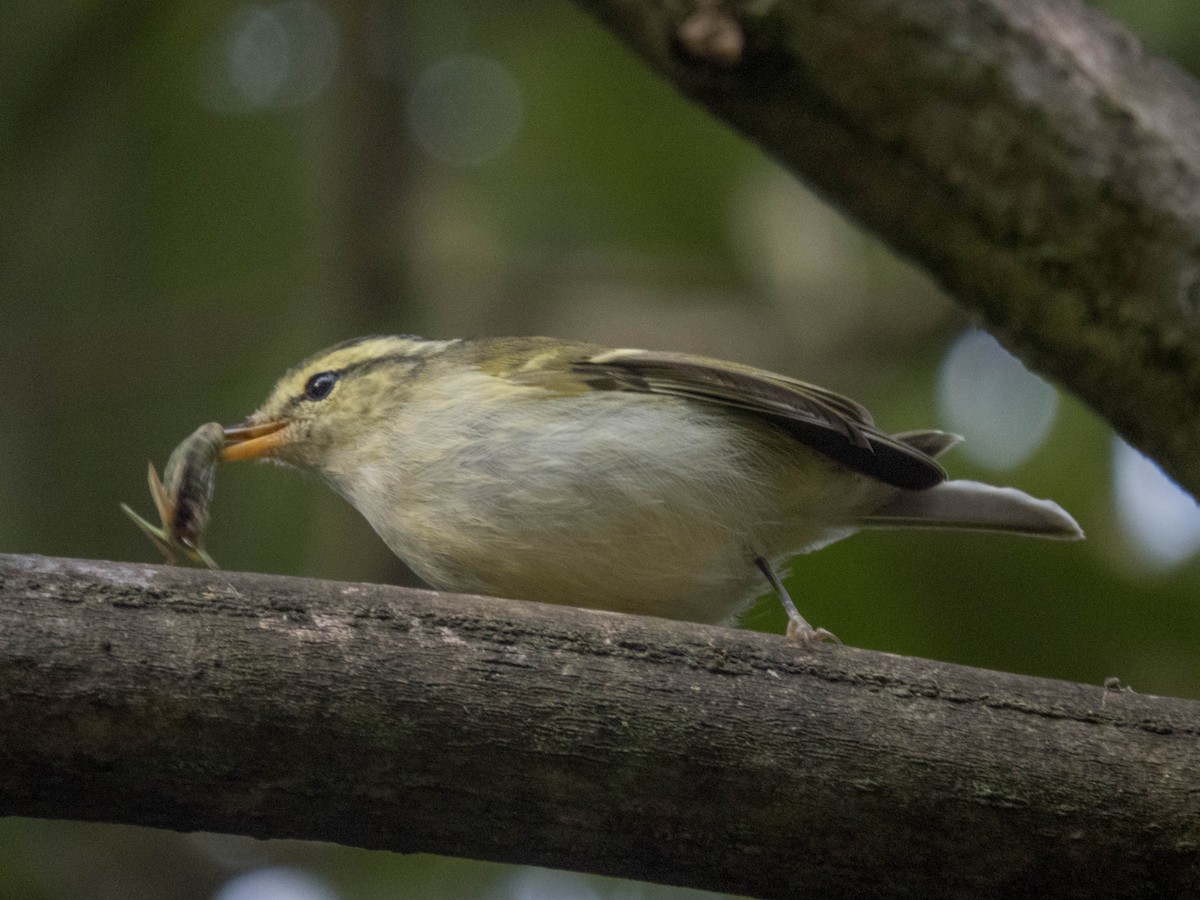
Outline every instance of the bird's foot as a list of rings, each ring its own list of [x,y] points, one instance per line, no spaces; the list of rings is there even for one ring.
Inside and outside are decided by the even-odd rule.
[[[833,633],[824,628],[814,628],[802,618],[789,618],[786,634],[788,640],[799,645],[808,646],[822,642],[843,643]]]

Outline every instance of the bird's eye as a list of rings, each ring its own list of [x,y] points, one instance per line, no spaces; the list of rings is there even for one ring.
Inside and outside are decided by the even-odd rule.
[[[304,390],[304,397],[309,400],[318,401],[328,397],[339,377],[339,373],[331,371],[316,374],[310,377],[306,383]]]

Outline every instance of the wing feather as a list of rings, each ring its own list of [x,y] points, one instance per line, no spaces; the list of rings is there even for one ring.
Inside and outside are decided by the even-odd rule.
[[[593,389],[627,391],[676,396],[740,409],[771,422],[810,447],[853,470],[901,488],[924,489],[940,483],[947,476],[939,464],[923,449],[936,442],[917,440],[907,443],[904,436],[893,437],[877,429],[868,411],[855,402],[818,386],[747,366],[687,354],[614,349],[575,361],[571,369]]]

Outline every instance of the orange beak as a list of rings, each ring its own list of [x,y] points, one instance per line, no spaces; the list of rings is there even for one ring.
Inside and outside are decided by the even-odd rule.
[[[224,429],[225,445],[221,453],[221,461],[228,462],[257,459],[272,456],[276,450],[290,442],[283,432],[288,423],[284,421],[275,421],[257,425],[236,426]]]

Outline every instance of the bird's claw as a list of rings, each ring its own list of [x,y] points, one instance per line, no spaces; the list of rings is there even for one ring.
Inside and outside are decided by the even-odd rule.
[[[842,644],[842,641],[831,632],[824,628],[814,628],[803,620],[789,619],[786,634],[788,640],[799,645],[808,646],[823,642]]]

